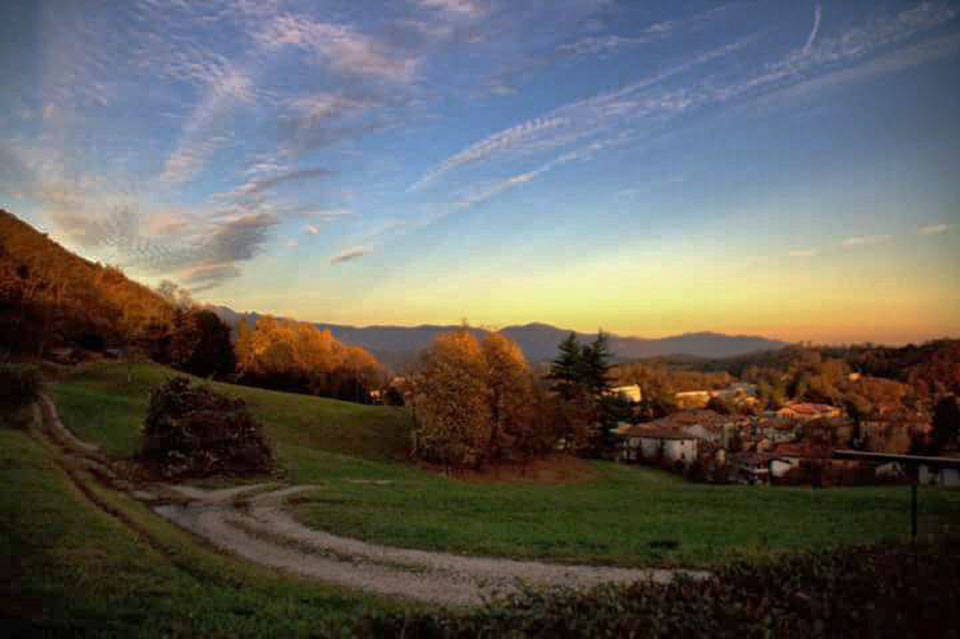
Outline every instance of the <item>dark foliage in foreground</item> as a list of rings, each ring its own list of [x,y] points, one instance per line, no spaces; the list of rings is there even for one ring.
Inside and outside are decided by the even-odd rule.
[[[152,392],[143,429],[143,446],[140,458],[153,471],[165,477],[204,477],[214,475],[244,475],[269,471],[272,465],[272,453],[260,426],[249,413],[243,400],[224,397],[203,386],[191,387],[189,379],[177,376]]]
[[[960,637],[960,544],[955,542],[920,546],[915,552],[906,546],[846,549],[793,556],[767,565],[733,564],[706,581],[680,580],[665,587],[645,582],[627,586],[606,585],[585,593],[564,589],[550,591],[530,590],[491,603],[472,613],[436,612],[386,615],[368,618],[366,630],[373,635],[391,637],[734,637]]]
[[[14,363],[0,363],[0,409],[15,409],[32,403],[37,400],[41,389],[41,376],[38,368],[34,365]]]

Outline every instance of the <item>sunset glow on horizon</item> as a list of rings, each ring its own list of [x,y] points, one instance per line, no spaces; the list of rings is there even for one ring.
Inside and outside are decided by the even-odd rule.
[[[546,5],[478,0],[412,0],[387,4],[225,0],[201,4],[139,1],[70,4],[9,2],[0,7],[5,90],[0,99],[0,205],[88,259],[114,263],[145,284],[174,279],[202,302],[326,323],[365,325],[459,324],[495,327],[541,322],[569,329],[655,337],[702,331],[758,335],[790,341],[908,343],[960,333],[960,2],[937,1],[665,3],[557,1]]]

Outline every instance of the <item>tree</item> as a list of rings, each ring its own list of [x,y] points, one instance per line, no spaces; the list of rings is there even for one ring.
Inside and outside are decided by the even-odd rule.
[[[579,382],[589,394],[598,399],[607,395],[611,387],[609,372],[611,365],[612,354],[609,349],[608,336],[600,329],[596,338],[591,344],[583,346],[581,353]]]
[[[342,345],[327,329],[322,330],[312,324],[280,320],[266,316],[259,319],[252,330],[242,321],[238,327],[236,347],[237,369],[245,383],[298,392],[305,392],[356,401],[367,401],[369,388],[381,384],[384,369],[370,353],[359,347]]]
[[[182,311],[186,311],[193,307],[195,304],[189,291],[173,282],[165,279],[161,281],[156,290],[159,295],[173,307]]]
[[[583,366],[583,352],[575,333],[571,332],[559,345],[559,354],[551,363],[550,372],[547,378],[554,381],[550,389],[565,400],[573,400],[582,390],[581,385]]]
[[[957,442],[957,437],[960,432],[960,406],[955,396],[949,395],[939,399],[935,405],[931,436],[932,452],[936,453],[941,451]]]
[[[454,332],[439,334],[424,354],[420,371],[415,382],[415,415],[417,426],[414,437],[414,454],[425,459],[441,463],[448,467],[478,466],[483,461],[483,452],[490,442],[491,418],[484,357],[477,339],[464,328]]]
[[[533,382],[525,356],[517,344],[501,333],[487,333],[481,345],[484,359],[490,419],[490,435],[485,456],[488,461],[499,460],[507,453],[525,446],[529,433],[537,416],[534,410],[535,402]]]
[[[561,429],[568,444],[581,454],[593,456],[599,454],[609,446],[609,429],[614,426],[623,412],[623,407],[610,392],[610,361],[612,357],[606,334],[601,330],[591,344],[581,346],[573,332],[559,346],[558,357],[553,360],[548,378],[552,381],[551,389],[561,401],[556,411]]]
[[[236,360],[230,337],[230,329],[216,314],[208,310],[196,310],[186,313],[179,313],[175,320],[170,343],[170,354],[171,364],[175,367],[201,377],[228,375],[235,370]]]

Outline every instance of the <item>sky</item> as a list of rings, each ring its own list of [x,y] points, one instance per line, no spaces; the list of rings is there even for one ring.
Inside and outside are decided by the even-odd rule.
[[[0,8],[0,204],[83,256],[116,265],[150,285],[173,279],[203,302],[323,322],[364,325],[468,322],[490,328],[538,321],[572,329],[654,337],[705,330],[832,343],[862,341],[900,343],[960,333],[960,1],[617,2],[610,0],[416,0],[325,2],[239,0],[5,1]]]

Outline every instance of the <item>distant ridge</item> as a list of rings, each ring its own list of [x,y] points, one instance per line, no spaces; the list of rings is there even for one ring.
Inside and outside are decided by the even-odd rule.
[[[786,346],[787,342],[749,335],[728,335],[712,332],[698,332],[653,339],[610,334],[610,347],[617,361],[652,357],[682,355],[708,359],[731,357],[766,350],[777,350]],[[413,361],[418,353],[428,345],[438,333],[458,329],[459,325],[379,326],[356,327],[347,325],[316,323],[318,327],[329,329],[337,339],[347,344],[361,346],[371,351],[382,361],[396,367]],[[530,323],[523,325],[505,327],[499,331],[514,340],[523,350],[529,360],[535,362],[551,359],[556,355],[558,345],[571,331],[542,323]],[[212,309],[231,327],[244,320],[253,324],[261,315],[257,313],[239,313],[227,307],[215,305]],[[596,334],[576,333],[581,340],[592,340]],[[485,329],[470,328],[478,337],[485,333]]]

